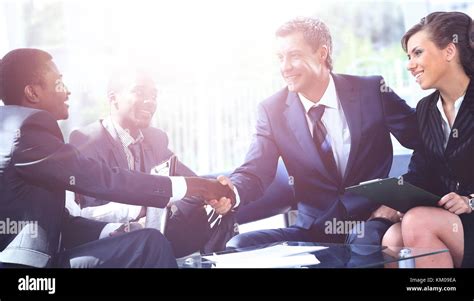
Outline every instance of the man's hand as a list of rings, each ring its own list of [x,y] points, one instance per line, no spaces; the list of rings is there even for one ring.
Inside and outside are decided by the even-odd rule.
[[[212,207],[218,214],[223,215],[227,214],[234,206],[236,202],[232,202],[232,200],[228,198],[222,198],[218,200],[215,199],[206,201],[206,203]],[[221,175],[217,177],[217,179],[222,185],[225,185],[229,187],[233,191],[234,187],[231,181],[228,177]]]
[[[443,207],[447,210],[457,215],[463,214],[464,213],[468,213],[468,215],[472,211],[468,203],[469,198],[467,197],[458,195],[457,193],[451,192],[441,198],[441,199],[438,203],[438,205]]]
[[[231,199],[223,197],[218,201],[219,200],[214,200],[206,201],[206,203],[212,207],[218,214],[223,215],[227,214],[233,207],[231,200]]]
[[[224,198],[230,199],[231,205],[235,204],[235,195],[232,189],[228,185],[222,184],[216,180],[197,177],[185,177],[187,188],[186,197],[192,197],[192,196],[201,198],[207,201],[212,200],[220,200]]]
[[[234,186],[230,179],[227,177],[223,175],[219,175],[217,178],[218,181],[223,185],[227,185],[232,191],[234,190]]]
[[[118,228],[114,231],[108,235],[112,237],[117,236],[137,230],[144,228],[140,223],[136,222],[130,222],[128,223],[124,223]]]
[[[369,220],[375,218],[383,218],[391,221],[394,223],[400,222],[402,220],[403,214],[389,207],[382,205],[377,209],[373,212]]]

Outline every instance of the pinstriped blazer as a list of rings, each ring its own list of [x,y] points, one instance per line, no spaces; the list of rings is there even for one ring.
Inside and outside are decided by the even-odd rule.
[[[467,90],[462,104],[454,122],[452,130],[446,148],[443,147],[445,138],[442,131],[442,117],[436,105],[439,98],[439,90],[421,100],[417,106],[417,115],[418,125],[422,141],[422,148],[415,152],[410,163],[409,172],[406,176],[406,180],[441,196],[451,192],[456,192],[463,196],[474,192],[474,83],[472,79]]]

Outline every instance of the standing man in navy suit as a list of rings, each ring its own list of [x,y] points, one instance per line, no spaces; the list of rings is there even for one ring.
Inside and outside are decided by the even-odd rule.
[[[380,76],[363,77],[332,73],[332,44],[330,32],[325,24],[317,18],[299,18],[288,22],[279,28],[276,33],[281,74],[288,86],[260,103],[255,136],[243,165],[236,169],[230,178],[221,177],[220,181],[235,187],[240,197],[235,207],[241,206],[260,197],[272,181],[276,172],[278,160],[281,156],[293,181],[294,193],[297,201],[298,217],[295,225],[287,228],[258,231],[241,234],[229,241],[227,247],[239,247],[279,241],[308,241],[341,243],[380,244],[382,236],[392,223],[400,220],[399,214],[391,208],[377,205],[365,198],[346,194],[344,188],[371,179],[388,177],[393,157],[390,132],[406,147],[413,149],[418,143],[418,137],[414,110],[387,87]],[[345,225],[361,222],[363,233],[355,234],[354,230],[334,231],[340,224]],[[230,202],[213,200],[211,204],[223,214],[232,208]]]

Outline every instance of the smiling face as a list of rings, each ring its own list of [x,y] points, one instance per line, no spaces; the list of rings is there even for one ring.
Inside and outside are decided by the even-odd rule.
[[[133,75],[124,77],[119,87],[113,91],[109,91],[109,98],[113,106],[114,114],[117,118],[117,120],[122,127],[128,129],[132,132],[136,130],[148,127],[156,110],[156,106],[157,90],[154,82],[151,76],[144,72],[136,72]]]
[[[58,120],[63,120],[68,118],[69,114],[68,110],[69,106],[66,102],[70,93],[62,81],[62,76],[59,72],[55,64],[51,61],[49,61],[43,73],[39,83],[31,85],[34,91],[33,94],[38,99],[36,108],[48,111]]]
[[[440,49],[431,41],[429,33],[425,30],[422,30],[412,35],[407,42],[407,53],[409,60],[407,68],[416,79],[416,81],[422,89],[429,89],[433,88],[438,89],[444,80],[449,66],[449,62],[453,57],[448,48],[453,46],[448,46],[444,49]]]
[[[324,75],[328,70],[325,62],[327,54],[327,48],[323,45],[316,51],[306,42],[302,33],[297,32],[281,37],[277,37],[277,54],[280,64],[280,72],[287,84],[290,91],[303,94],[307,97],[314,94],[314,89],[324,79]]]

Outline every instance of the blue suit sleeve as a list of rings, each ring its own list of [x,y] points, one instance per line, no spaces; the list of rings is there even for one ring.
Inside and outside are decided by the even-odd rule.
[[[261,197],[266,189],[271,183],[276,175],[278,160],[280,156],[277,146],[274,139],[270,121],[266,109],[262,103],[258,108],[258,116],[255,135],[245,159],[245,163],[234,171],[231,176],[231,180],[238,190],[241,202],[243,204],[253,201]]]
[[[153,176],[141,173],[129,171],[117,168],[110,168],[104,164],[82,156],[73,145],[64,143],[56,122],[46,113],[40,112],[33,115],[26,120],[20,130],[21,131],[12,160],[18,173],[25,181],[37,186],[41,186],[46,189],[59,191],[68,190],[115,202],[156,207],[165,207],[172,195],[171,182],[168,177]]]
[[[410,149],[418,149],[421,145],[421,141],[419,136],[415,110],[406,104],[406,102],[402,99],[388,87],[381,86],[380,87],[380,93],[382,101],[385,123],[388,129],[403,146]],[[384,83],[383,77],[380,77],[380,83]]]

